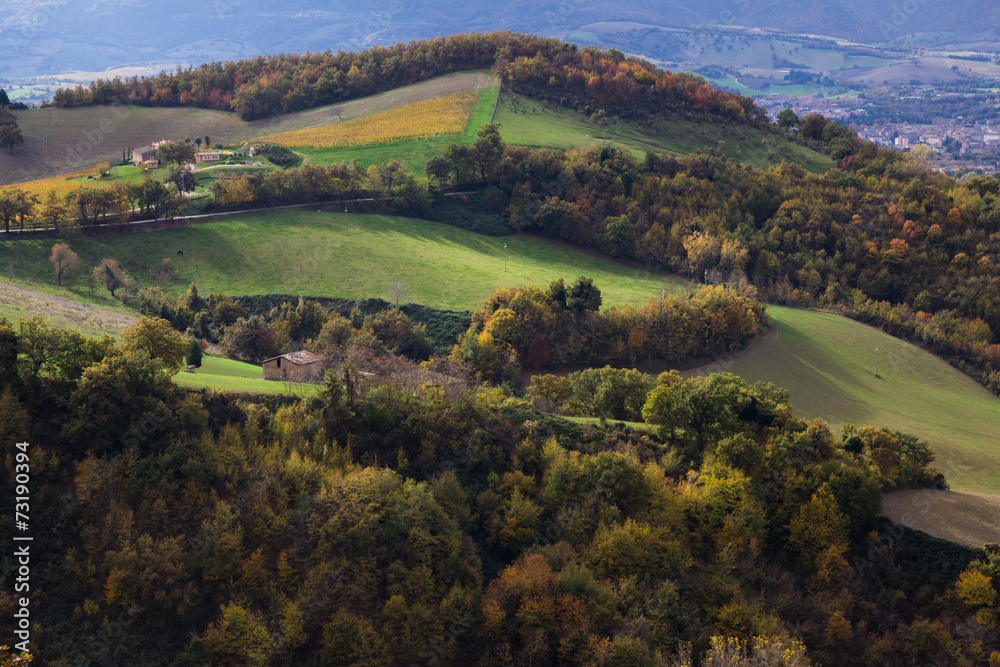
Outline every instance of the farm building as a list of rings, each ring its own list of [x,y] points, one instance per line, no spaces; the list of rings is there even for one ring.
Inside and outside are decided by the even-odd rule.
[[[279,380],[301,382],[316,382],[322,377],[322,358],[310,352],[302,350],[277,356],[263,361],[263,380]]]
[[[156,159],[156,148],[150,146],[145,147],[133,150],[132,155],[132,161],[135,166],[138,166],[146,162]]]
[[[221,153],[217,151],[204,151],[196,153],[195,158],[197,162],[204,162],[217,161],[221,160]]]

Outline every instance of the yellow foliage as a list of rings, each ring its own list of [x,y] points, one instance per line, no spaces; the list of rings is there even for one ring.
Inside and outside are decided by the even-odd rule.
[[[86,183],[70,180],[84,177],[93,173],[94,169],[91,169],[56,177],[42,179],[16,184],[0,186],[0,190],[19,188],[30,195],[36,195],[43,203],[49,192],[54,190],[60,198],[82,187],[91,188],[105,188],[110,186],[110,182],[100,183]]]
[[[969,568],[962,572],[956,584],[957,591],[964,603],[970,607],[975,607],[991,605],[996,596],[990,577],[973,568]]]
[[[265,137],[261,140],[289,147],[330,148],[334,147],[367,145],[385,143],[404,138],[420,138],[460,133],[465,130],[478,99],[478,93],[462,93],[414,103],[362,118],[317,128],[290,131]]]
[[[715,636],[711,638],[711,648],[702,663],[702,667],[750,667],[756,665],[772,665],[776,667],[807,667],[811,664],[807,657],[804,645],[798,640],[785,637],[756,637],[749,643],[735,638]]]

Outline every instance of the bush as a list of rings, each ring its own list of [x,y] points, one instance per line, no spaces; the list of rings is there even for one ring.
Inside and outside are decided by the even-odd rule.
[[[258,363],[263,360],[278,355],[278,350],[273,331],[263,318],[255,315],[248,318],[241,318],[232,325],[226,328],[220,347],[229,356],[252,363]]]
[[[298,160],[298,156],[291,150],[282,146],[268,144],[262,150],[262,154],[266,156],[270,162],[278,166],[289,166],[293,164]]]

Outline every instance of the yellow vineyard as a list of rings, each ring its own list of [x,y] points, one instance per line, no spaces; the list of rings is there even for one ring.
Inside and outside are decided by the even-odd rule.
[[[42,179],[11,185],[0,186],[0,190],[17,188],[37,197],[43,202],[50,191],[55,191],[57,196],[61,197],[82,187],[89,188],[100,188],[109,186],[108,182],[82,182],[69,180],[84,177],[93,171],[92,169],[61,176]]]
[[[477,102],[478,94],[474,92],[441,97],[411,104],[362,118],[317,128],[291,131],[265,137],[261,140],[289,147],[327,148],[385,143],[404,138],[419,138],[461,133],[466,128]]]

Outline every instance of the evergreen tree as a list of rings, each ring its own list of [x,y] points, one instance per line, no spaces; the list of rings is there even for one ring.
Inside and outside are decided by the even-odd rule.
[[[199,342],[195,339],[191,339],[186,355],[185,359],[187,366],[193,366],[197,368],[201,368],[203,354]]]

